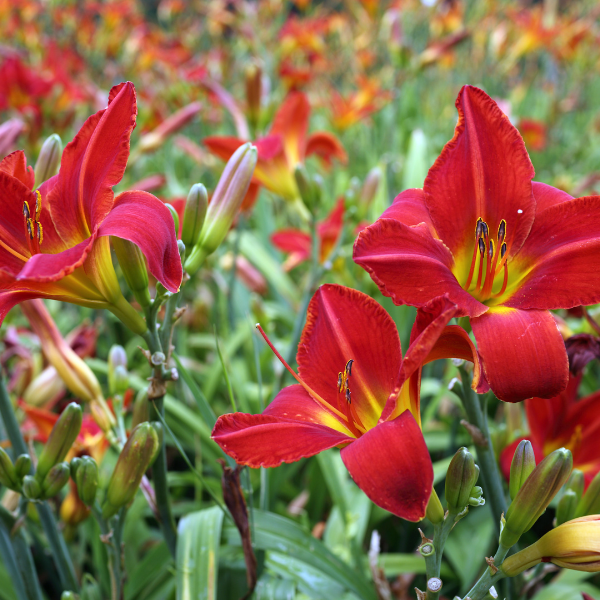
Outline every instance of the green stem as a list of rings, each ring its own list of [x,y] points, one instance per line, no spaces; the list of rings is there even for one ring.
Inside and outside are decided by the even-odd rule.
[[[0,555],[3,564],[9,576],[18,598],[25,600],[30,600],[31,596],[27,593],[23,579],[11,540],[10,533],[4,523],[0,521]],[[37,577],[34,571],[34,578],[37,582]]]
[[[179,292],[170,296],[167,300],[165,307],[165,315],[160,330],[160,343],[167,358],[169,358],[174,324],[173,321],[173,317],[178,305],[180,294]]]
[[[471,390],[471,377],[463,367],[459,367],[462,381],[460,388],[464,408],[470,423],[478,428],[484,438],[483,443],[476,443],[478,463],[481,468],[481,474],[485,498],[490,504],[496,528],[499,533],[501,515],[506,513],[507,507],[503,486],[490,438],[487,421],[487,411],[483,411],[478,396]]]
[[[440,578],[441,565],[445,544],[449,534],[455,523],[456,514],[447,514],[442,522],[434,526],[434,535],[432,544],[434,551],[431,555],[425,556],[426,568],[426,576],[428,583],[431,578]],[[437,600],[439,597],[440,589],[433,591],[427,588],[427,600]]]
[[[490,587],[494,585],[505,577],[504,573],[500,570],[493,574],[491,567],[488,567],[477,582],[464,598],[471,600],[482,600],[487,597]],[[494,557],[494,566],[499,567],[503,561],[510,548],[500,545]]]
[[[126,511],[125,507],[120,510],[116,518],[115,526],[111,533],[110,525],[102,516],[101,510],[96,505],[92,507],[92,512],[94,517],[98,523],[101,531],[103,541],[107,547],[109,572],[111,589],[111,600],[120,600],[121,596],[122,581],[121,562],[121,548],[122,530]]]
[[[64,589],[77,592],[79,587],[72,560],[62,534],[59,529],[49,505],[45,502],[37,504],[39,516],[55,562],[61,583]],[[0,415],[12,446],[15,457],[22,454],[29,454],[28,449],[20,430],[4,381],[3,374],[0,372]]]

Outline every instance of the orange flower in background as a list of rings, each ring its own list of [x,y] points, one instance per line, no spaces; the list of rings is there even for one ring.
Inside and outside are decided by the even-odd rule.
[[[546,148],[547,140],[547,128],[543,122],[531,119],[524,118],[519,120],[518,129],[521,134],[526,145],[531,150],[540,152]]]

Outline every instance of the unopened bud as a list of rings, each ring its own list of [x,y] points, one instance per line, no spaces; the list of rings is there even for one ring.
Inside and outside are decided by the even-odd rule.
[[[62,150],[62,142],[60,138],[57,134],[52,134],[44,141],[34,168],[35,180],[35,187],[39,187],[41,183],[49,179],[57,173],[60,165]]]
[[[75,457],[71,460],[70,465],[70,469],[71,477],[75,482],[76,478],[76,475],[77,471],[81,465],[82,463],[82,458],[80,457]]]
[[[109,391],[111,395],[122,393],[126,390],[128,381],[125,384],[125,389],[123,389],[123,378],[128,379],[127,370],[127,356],[124,348],[119,345],[113,345],[109,351],[108,360],[108,381]]]
[[[500,544],[507,548],[512,547],[524,533],[530,529],[546,509],[553,498],[568,479],[572,469],[572,455],[569,450],[562,448],[554,451],[543,460],[532,472],[516,495],[506,514],[504,527],[500,536]]]
[[[251,181],[257,161],[257,149],[249,143],[245,143],[236,150],[227,163],[208,207],[206,217],[197,243],[185,264],[186,271],[191,274],[195,273],[202,264],[205,258],[216,250],[224,239],[238,213]]]
[[[0,484],[1,484],[10,489],[17,491],[20,489],[20,484],[15,467],[13,464],[11,459],[4,449],[0,447]]]
[[[68,462],[62,462],[55,465],[49,472],[44,479],[41,486],[42,494],[42,498],[45,499],[55,496],[67,483],[70,477],[70,466]]]
[[[91,457],[85,455],[76,471],[75,480],[79,497],[84,504],[91,506],[95,501],[98,484],[98,467],[95,460]]]
[[[365,179],[360,192],[360,199],[365,205],[369,205],[372,202],[376,195],[382,178],[382,169],[378,166],[370,170]]]
[[[600,515],[591,515],[566,522],[545,534],[536,543],[509,557],[501,564],[501,569],[505,575],[512,577],[542,562],[551,562],[560,567],[579,571],[594,572],[600,571]]]
[[[518,445],[516,449],[511,463],[510,474],[509,492],[511,499],[515,498],[518,492],[536,466],[535,457],[532,445],[529,440],[522,440]]]
[[[111,238],[113,247],[127,285],[140,305],[145,308],[150,307],[151,300],[148,288],[148,275],[145,257],[137,245],[127,240],[114,236]]]
[[[177,237],[177,235],[179,231],[179,216],[177,212],[177,211],[173,205],[169,203],[165,203],[165,205],[171,214],[171,215],[173,219],[175,232]]]
[[[585,481],[584,474],[581,470],[577,469],[573,469],[572,473],[566,485],[566,489],[575,492],[577,499],[577,503],[582,498],[584,490],[585,485]]]
[[[254,129],[259,122],[262,102],[262,69],[258,64],[252,63],[246,68],[245,73],[246,100],[248,119]]]
[[[132,501],[138,488],[143,475],[152,462],[159,447],[159,440],[155,430],[150,423],[142,423],[133,430],[120,455],[108,485],[106,496],[102,509],[102,514],[105,519],[110,518],[122,507]]]
[[[181,238],[187,249],[191,251],[198,241],[206,216],[208,205],[208,196],[206,188],[203,184],[198,183],[193,185],[187,197],[183,218]]]
[[[26,453],[18,456],[15,462],[15,468],[17,475],[19,479],[30,473],[31,469],[32,462],[30,457]]]
[[[73,402],[68,405],[63,411],[56,422],[40,455],[35,475],[39,482],[43,482],[47,475],[54,465],[63,461],[78,435],[82,424],[82,412],[81,408],[78,404]]]
[[[133,408],[132,421],[132,428],[134,428],[138,425],[149,420],[149,403],[146,391],[144,390],[140,390],[136,397]]]
[[[567,489],[559,501],[557,506],[556,515],[556,524],[560,525],[574,518],[576,509],[579,499],[575,491]]]
[[[436,525],[442,522],[444,518],[444,511],[438,496],[433,488],[428,504],[426,508],[426,516],[432,524]]]
[[[316,205],[315,198],[315,190],[313,184],[305,166],[301,163],[299,163],[295,166],[294,175],[301,199],[309,210],[310,212],[314,211]]]
[[[22,488],[24,496],[31,500],[35,500],[39,498],[41,494],[41,488],[40,484],[37,479],[33,476],[28,475],[23,478]]]
[[[593,479],[579,502],[575,513],[575,517],[580,517],[600,513],[600,471]]]
[[[472,488],[470,493],[468,505],[474,507],[485,506],[485,500],[483,497],[483,492],[481,486],[476,486]]]
[[[472,455],[465,447],[461,447],[457,452],[452,459],[447,472],[445,488],[446,492],[446,498],[448,509],[451,513],[460,513],[469,503],[471,492],[479,476],[479,468],[475,463]]]

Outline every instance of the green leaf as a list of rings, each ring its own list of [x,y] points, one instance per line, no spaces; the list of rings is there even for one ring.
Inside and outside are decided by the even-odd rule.
[[[316,539],[293,521],[275,514],[254,509],[254,522],[255,528],[253,534],[254,547],[262,550],[278,552],[316,569],[332,580],[353,593],[363,600],[375,600],[376,596],[374,587],[364,574],[354,569],[330,552],[323,543]],[[240,545],[239,533],[235,527],[227,525],[224,529],[227,543],[231,545]]]
[[[395,577],[399,575],[409,573],[422,574],[426,574],[426,566],[424,558],[414,553],[388,553],[379,555],[379,565],[384,570],[386,577]],[[443,578],[453,578],[453,572],[444,562],[441,566],[440,576]]]
[[[217,600],[217,586],[219,551],[223,516],[223,512],[218,506],[207,509],[192,513],[180,520],[178,527],[178,537],[176,558],[177,572],[177,600]]]
[[[128,575],[127,582],[125,586],[125,600],[145,600],[154,596],[157,588],[162,585],[168,580],[172,578],[172,569],[171,556],[165,543],[161,543],[156,545],[146,554],[142,560],[138,562]]]

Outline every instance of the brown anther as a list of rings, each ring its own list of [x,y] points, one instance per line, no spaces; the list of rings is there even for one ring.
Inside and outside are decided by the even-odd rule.
[[[478,245],[480,254],[483,256],[485,253],[485,243],[483,239],[483,238],[480,237],[478,240]]]
[[[507,248],[506,242],[503,242],[501,248],[501,260],[505,256]]]
[[[506,235],[506,220],[502,219],[498,229],[498,240],[501,244],[502,243]]]
[[[483,222],[481,218],[478,218],[476,225],[475,239],[476,238],[477,239],[482,236],[483,228]]]
[[[487,223],[484,221],[482,221],[483,234],[485,238],[487,238],[489,234],[489,229]]]
[[[345,393],[346,401],[350,404],[351,402],[351,393],[349,389],[347,387]]]
[[[492,575],[494,575],[498,572],[499,568],[495,566],[495,562],[493,557],[486,557],[485,560],[490,569],[492,573]]]
[[[23,213],[24,217],[28,220],[30,219],[30,213],[29,206],[27,201],[24,201],[23,208]]]
[[[491,239],[489,242],[489,246],[488,255],[491,257],[489,258],[493,258],[494,252],[494,247],[493,242]]]

